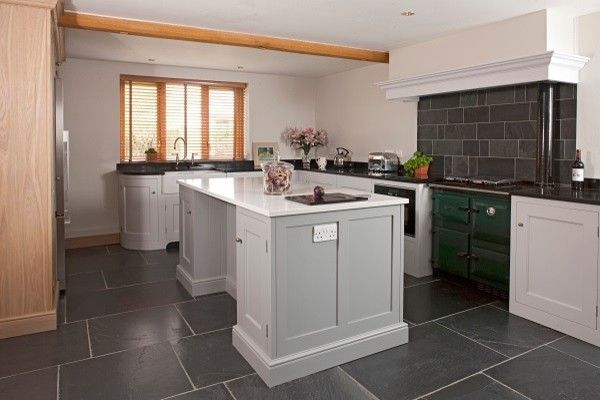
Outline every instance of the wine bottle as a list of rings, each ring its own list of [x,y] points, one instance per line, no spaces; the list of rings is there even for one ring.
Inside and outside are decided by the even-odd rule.
[[[584,164],[581,160],[581,150],[577,148],[576,154],[576,158],[572,165],[572,181],[571,179],[572,189],[579,191],[583,189],[584,176]]]

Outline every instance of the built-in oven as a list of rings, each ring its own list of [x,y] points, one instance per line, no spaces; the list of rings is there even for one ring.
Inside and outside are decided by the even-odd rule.
[[[405,205],[404,222],[404,234],[407,236],[415,237],[415,228],[416,222],[415,203],[416,193],[414,189],[383,185],[374,185],[374,193],[405,198],[409,199],[409,203]]]

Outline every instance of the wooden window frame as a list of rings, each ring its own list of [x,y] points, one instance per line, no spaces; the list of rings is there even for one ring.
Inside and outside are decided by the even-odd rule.
[[[160,161],[168,160],[166,116],[166,87],[168,83],[184,84],[184,116],[187,116],[187,85],[201,86],[201,110],[202,120],[209,121],[209,91],[211,87],[232,89],[234,96],[234,122],[232,151],[233,149],[233,160],[239,160],[244,159],[245,145],[246,138],[245,133],[246,128],[245,99],[247,84],[242,82],[232,82],[159,77],[132,75],[120,75],[120,160],[132,162],[133,155],[132,150],[133,135],[132,114],[132,82],[145,82],[157,84],[157,149]],[[203,123],[201,127],[201,150],[200,159],[208,160],[210,152],[209,140],[210,138],[209,123]],[[125,116],[125,88],[128,84],[129,88],[129,115]],[[184,137],[187,142],[187,117],[184,117]],[[125,118],[129,118],[129,130],[125,132]],[[129,147],[125,146],[125,134],[128,138]]]

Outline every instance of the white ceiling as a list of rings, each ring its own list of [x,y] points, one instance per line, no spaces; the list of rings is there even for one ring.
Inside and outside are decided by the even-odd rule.
[[[363,48],[387,50],[409,43],[435,36],[445,32],[500,20],[547,8],[563,6],[573,8],[575,13],[582,14],[600,9],[600,0],[300,0],[84,0],[66,0],[66,9],[102,15],[171,23],[225,30],[339,44]],[[412,17],[403,17],[399,14],[407,9],[417,13]]]
[[[380,50],[387,50],[440,35],[447,32],[496,21],[551,7],[567,7],[575,15],[600,10],[600,0],[300,0],[66,0],[65,9],[94,14],[170,23],[336,44]],[[158,64],[229,70],[237,70],[240,64],[246,72],[268,73],[312,77],[317,77],[369,65],[365,62],[247,48],[131,36],[69,29],[66,36],[66,52],[68,57],[148,63],[151,58]],[[417,14],[412,17],[401,17],[401,11],[412,10]]]
[[[68,29],[66,33],[66,57],[127,62],[146,63],[239,71],[238,66],[242,66],[244,72],[276,74],[309,77],[317,77],[370,65],[373,64],[368,62],[323,57],[241,47],[226,46],[174,40],[150,38],[119,34]],[[147,60],[156,59],[152,63]]]

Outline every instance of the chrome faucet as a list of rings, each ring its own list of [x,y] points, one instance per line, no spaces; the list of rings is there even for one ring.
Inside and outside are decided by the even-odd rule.
[[[177,144],[179,140],[183,141],[184,147],[184,155],[183,160],[186,160],[187,158],[187,143],[184,137],[177,137],[174,142],[174,149],[177,150]]]

